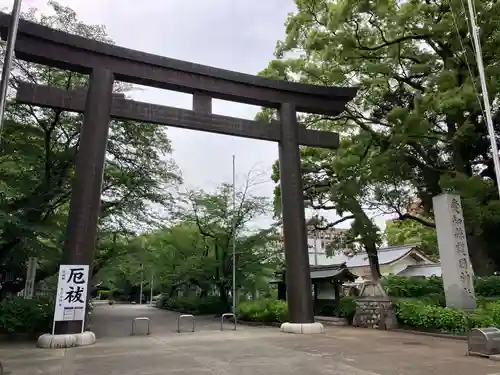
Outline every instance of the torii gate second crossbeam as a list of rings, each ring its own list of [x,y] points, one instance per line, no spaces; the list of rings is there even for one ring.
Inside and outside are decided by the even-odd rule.
[[[113,118],[159,124],[174,127],[269,141],[280,142],[280,122],[274,121],[269,124],[262,122],[213,114],[209,113],[211,106],[204,105],[202,109],[197,106],[199,97],[193,94],[193,110],[189,110],[126,99],[124,94],[113,94],[110,116]],[[85,109],[85,104],[87,93],[85,87],[68,91],[57,87],[37,85],[25,82],[20,82],[17,91],[16,100],[20,103],[56,109],[83,113]],[[298,125],[298,141],[300,145],[333,149],[338,148],[339,138],[338,133],[307,129],[302,125]],[[208,98],[202,98],[205,103]]]

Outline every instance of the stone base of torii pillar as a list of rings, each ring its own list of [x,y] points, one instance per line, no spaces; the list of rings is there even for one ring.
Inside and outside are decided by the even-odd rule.
[[[39,337],[37,341],[37,347],[47,349],[57,349],[77,347],[93,345],[97,341],[94,333],[90,331],[86,331],[82,333],[72,334],[60,334],[56,335],[48,334],[44,334]]]
[[[318,322],[312,323],[292,323],[286,322],[281,325],[280,331],[284,333],[303,334],[317,334],[324,333],[324,328],[322,324]]]

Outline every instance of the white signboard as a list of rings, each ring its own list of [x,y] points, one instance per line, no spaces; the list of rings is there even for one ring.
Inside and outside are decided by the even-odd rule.
[[[89,265],[60,265],[58,282],[57,287],[57,293],[54,316],[54,322],[59,321],[82,321],[82,328],[85,318],[86,304],[89,273]]]

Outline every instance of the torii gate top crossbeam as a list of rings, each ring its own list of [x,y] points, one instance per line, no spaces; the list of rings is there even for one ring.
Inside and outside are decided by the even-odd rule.
[[[28,61],[68,70],[89,74],[93,69],[102,68],[112,71],[117,80],[148,86],[189,93],[202,93],[214,98],[273,108],[279,108],[282,103],[290,103],[295,105],[298,111],[330,115],[337,115],[343,111],[347,102],[355,96],[357,89],[348,87],[331,87],[302,84],[239,73],[150,54],[105,43],[70,34],[24,20],[20,20],[15,49],[16,57]],[[0,31],[2,38],[6,38],[11,16],[0,12]]]

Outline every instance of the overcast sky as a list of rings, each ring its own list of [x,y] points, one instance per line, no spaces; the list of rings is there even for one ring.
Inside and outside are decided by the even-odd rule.
[[[109,35],[118,45],[156,54],[246,73],[255,74],[264,69],[272,58],[276,42],[285,36],[284,23],[288,13],[295,10],[295,2],[291,0],[130,0],[59,0],[60,3],[71,7],[86,24],[105,24]],[[242,184],[248,171],[256,166],[261,171],[270,171],[272,165],[278,156],[278,146],[274,143],[179,129],[169,128],[168,133],[174,148],[174,157],[180,168],[188,188],[201,188],[209,190],[224,182],[232,182],[232,155],[236,155],[237,181]],[[191,109],[191,95],[148,88],[133,94],[134,99],[160,104]],[[244,104],[213,100],[213,113],[252,119],[260,108]],[[269,180],[254,190],[255,194],[272,196],[273,183]],[[42,10],[46,8],[44,0],[23,0],[23,11],[33,5]],[[0,0],[2,7],[12,8],[12,0]]]

